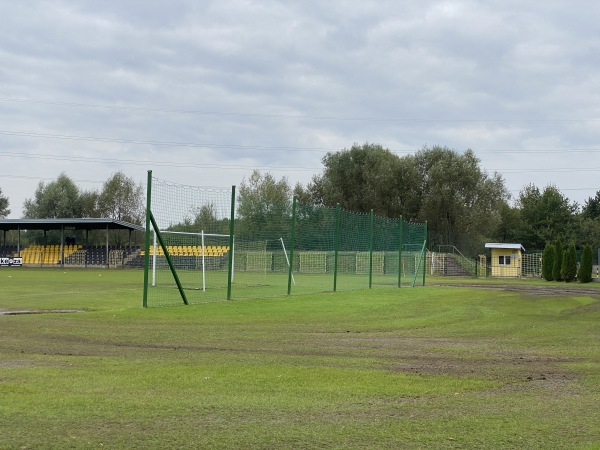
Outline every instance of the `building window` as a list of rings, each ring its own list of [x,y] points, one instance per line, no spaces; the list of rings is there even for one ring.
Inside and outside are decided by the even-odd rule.
[[[502,255],[500,256],[499,257],[499,265],[510,265],[511,263],[511,256],[509,255]]]

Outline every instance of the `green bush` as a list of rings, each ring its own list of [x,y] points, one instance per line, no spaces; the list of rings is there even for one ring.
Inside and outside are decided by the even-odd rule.
[[[562,267],[562,262],[564,250],[563,248],[562,241],[558,238],[555,245],[555,255],[553,263],[552,277],[554,281],[562,281],[561,271]]]
[[[575,280],[577,273],[577,259],[576,250],[574,242],[571,242],[567,248],[564,252],[561,269],[561,276],[564,281],[569,282]]]
[[[555,248],[554,244],[550,243],[546,243],[543,253],[542,262],[542,274],[543,278],[547,281],[553,281],[553,268],[555,256]]]
[[[580,266],[578,272],[578,280],[582,283],[588,283],[592,281],[593,259],[592,249],[591,245],[587,244],[584,248],[582,255],[581,260]]]

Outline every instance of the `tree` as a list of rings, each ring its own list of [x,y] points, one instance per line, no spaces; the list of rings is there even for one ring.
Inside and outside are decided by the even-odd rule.
[[[2,195],[2,190],[0,187],[0,218],[4,218],[9,215],[11,211],[8,207],[9,207],[9,199],[6,197]]]
[[[586,244],[590,244],[592,248],[600,248],[600,217],[592,218],[587,218],[580,216],[580,220],[577,227],[578,231],[576,244],[581,248],[585,247]]]
[[[479,160],[470,149],[461,154],[448,148],[436,146],[430,149],[425,147],[415,155],[417,170],[422,184],[419,219],[427,222],[431,244],[447,244],[467,248],[475,243],[479,245],[497,229],[501,218],[499,213],[500,207],[510,198],[501,175],[495,173],[491,176],[479,168]],[[471,249],[472,253],[477,251],[476,247]]]
[[[552,276],[554,281],[562,281],[561,271],[562,267],[562,262],[564,253],[564,249],[561,241],[558,237],[555,244],[555,254],[553,267]]]
[[[589,197],[582,209],[582,216],[585,218],[594,219],[600,217],[600,191],[597,191],[595,197]]]
[[[498,226],[491,236],[494,242],[506,242],[523,243],[524,228],[524,224],[521,216],[521,212],[519,208],[510,206],[507,202],[503,202],[499,207],[498,211],[500,216],[500,221]]]
[[[113,175],[105,182],[101,191],[97,198],[97,211],[99,215],[104,217],[136,224],[142,224],[145,210],[144,205],[144,190],[143,186],[136,184],[134,180],[125,176],[122,172],[118,172]]]
[[[313,197],[310,189],[308,186],[305,188],[298,182],[293,189],[293,196],[297,198],[297,202],[304,204],[314,204]]]
[[[315,177],[307,188],[314,203],[333,207],[338,203],[346,210],[368,213],[372,209],[376,215],[395,218],[401,216],[406,220],[427,221],[431,245],[444,244],[456,245],[473,253],[479,251],[483,241],[494,233],[500,222],[499,207],[508,200],[509,196],[501,176],[497,174],[489,175],[479,167],[479,161],[469,149],[463,155],[445,147],[424,148],[415,155],[400,158],[380,145],[366,143],[362,146],[356,145],[336,153],[328,153],[323,159],[324,173]]]
[[[577,204],[570,204],[569,199],[564,196],[553,186],[547,186],[542,193],[535,185],[528,185],[521,192],[518,200],[525,231],[522,244],[529,250],[541,249],[545,244],[556,236],[562,236],[567,239],[574,239],[576,218],[575,214],[578,208]]]
[[[208,203],[197,208],[194,220],[193,225],[196,230],[215,233],[216,232],[223,232],[228,230],[219,229],[219,219],[218,219],[215,207],[213,203]]]
[[[590,244],[586,244],[583,251],[579,268],[577,276],[578,280],[582,283],[588,283],[592,281],[593,259],[592,248]]]
[[[56,180],[47,184],[40,182],[37,188],[33,199],[26,199],[23,208],[25,218],[79,218],[83,216],[84,209],[81,201],[79,188],[75,184],[66,174],[62,173]]]
[[[79,200],[81,207],[81,217],[88,217],[86,218],[94,217],[98,217],[99,215],[97,208],[98,200],[98,192],[94,190],[84,191],[80,192]]]
[[[286,177],[278,181],[269,173],[262,175],[258,170],[254,170],[248,180],[243,180],[240,185],[237,203],[237,210],[238,220],[236,226],[236,235],[241,235],[248,239],[263,239],[273,236],[276,240],[289,230],[291,217],[291,189]]]
[[[76,184],[65,174],[62,172],[56,180],[48,183],[40,182],[36,190],[33,198],[25,200],[23,207],[23,213],[25,218],[43,219],[66,218],[81,218],[90,216],[90,208],[93,208],[92,193],[82,193]],[[31,242],[36,242],[44,244],[53,242],[56,243],[60,242],[61,235],[58,231],[44,232],[33,230],[27,232],[27,239]],[[83,233],[74,233],[80,235]]]
[[[551,243],[547,243],[544,249],[542,261],[542,274],[543,278],[547,281],[553,281],[553,269],[556,250],[555,251],[555,246]]]
[[[373,210],[376,215],[387,217],[397,217],[402,215],[406,218],[416,218],[418,211],[418,192],[420,185],[413,158],[400,158],[380,145],[367,143],[362,145],[355,144],[349,149],[344,149],[338,152],[330,152],[323,158],[324,172],[314,178],[307,188],[314,203],[332,207],[339,203],[342,208],[350,211],[367,213]]]
[[[182,222],[167,227],[168,231],[186,232],[193,233],[198,233],[202,232],[220,234],[229,234],[229,218],[223,218],[219,219],[217,215],[216,209],[213,203],[209,203],[193,209],[193,217],[185,217]]]
[[[567,248],[564,252],[564,255],[561,268],[561,276],[564,281],[569,282],[573,281],[576,277],[577,273],[577,261],[576,250],[574,242],[570,242]]]

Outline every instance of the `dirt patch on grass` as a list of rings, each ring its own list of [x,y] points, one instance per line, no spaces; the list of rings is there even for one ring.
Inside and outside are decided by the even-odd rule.
[[[456,287],[465,287],[489,290],[498,290],[510,292],[517,292],[537,296],[585,296],[600,297],[600,288],[589,287],[575,283],[570,284],[562,283],[549,284],[549,286],[520,284],[488,284],[466,281],[455,284],[446,284],[442,283],[428,284],[431,286]]]
[[[80,313],[85,312],[85,310],[73,309],[53,309],[51,310],[12,310],[0,311],[0,316],[7,315],[15,315],[36,314],[42,314],[65,313]]]
[[[441,354],[437,355],[435,350],[427,352],[424,348],[422,353],[406,358],[396,364],[392,364],[389,368],[394,371],[425,375],[441,375],[480,376],[502,380],[508,379],[526,381],[555,379],[574,380],[575,376],[569,371],[562,368],[564,363],[576,362],[576,359],[560,358],[542,355],[525,355],[516,351],[491,351],[478,355],[459,358]]]

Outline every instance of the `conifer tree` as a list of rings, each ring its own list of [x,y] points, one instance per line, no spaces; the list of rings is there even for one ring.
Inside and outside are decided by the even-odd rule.
[[[553,243],[547,242],[544,250],[542,260],[542,274],[543,278],[547,281],[553,281],[553,268],[555,256],[555,247]]]
[[[578,272],[578,280],[582,283],[588,283],[592,281],[593,260],[592,249],[591,245],[587,244],[584,248],[582,255],[580,266]]]
[[[573,281],[576,277],[577,273],[577,261],[576,250],[574,242],[570,242],[570,243],[564,253],[561,270],[561,276],[564,281],[569,282]]]
[[[561,271],[562,267],[562,263],[563,255],[564,251],[561,239],[558,238],[555,245],[555,255],[553,265],[552,276],[554,281],[562,281]]]

